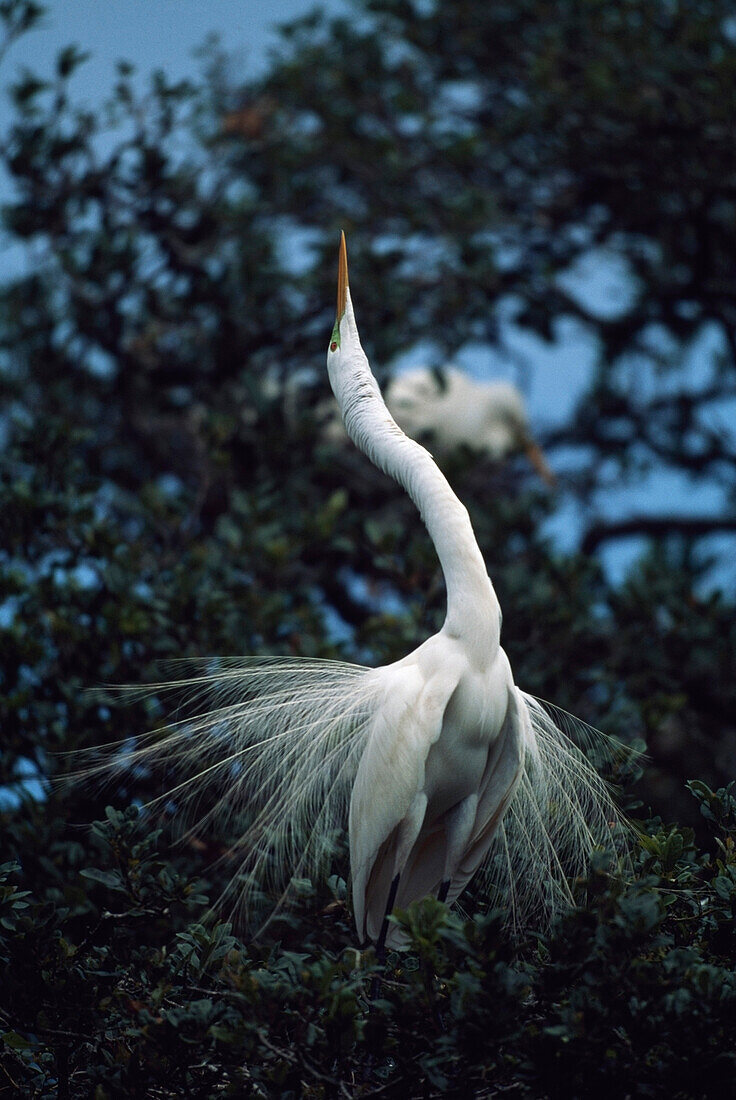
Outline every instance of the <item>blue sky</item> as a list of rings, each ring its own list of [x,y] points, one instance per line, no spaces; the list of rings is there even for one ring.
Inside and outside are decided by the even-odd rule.
[[[114,64],[120,57],[133,61],[144,74],[161,67],[172,77],[189,76],[193,70],[192,53],[212,31],[219,33],[226,48],[242,57],[244,76],[252,75],[264,65],[274,40],[272,26],[305,14],[317,5],[305,0],[175,0],[51,0],[43,26],[21,40],[5,62],[2,80],[3,86],[23,64],[42,73],[49,71],[59,50],[70,43],[82,44],[93,56],[76,78],[75,89],[79,96],[93,103],[107,94],[114,72]],[[345,6],[340,0],[321,0],[318,6],[335,13]],[[8,107],[5,100],[2,105],[5,122]]]
[[[43,78],[53,73],[56,56],[65,47],[75,43],[90,56],[76,72],[70,87],[77,103],[89,105],[99,104],[108,98],[116,76],[115,63],[121,59],[131,61],[137,69],[137,78],[143,85],[154,70],[162,68],[170,79],[190,78],[199,71],[195,53],[212,33],[218,34],[225,49],[242,67],[243,80],[255,75],[266,65],[277,38],[274,26],[306,14],[317,6],[332,13],[345,9],[343,0],[270,0],[269,4],[253,0],[65,0],[49,0],[46,15],[39,26],[19,40],[4,59],[0,73],[0,134],[4,133],[13,115],[7,88],[26,68]],[[8,180],[0,169],[0,203],[7,194]],[[6,272],[14,260],[4,256]]]

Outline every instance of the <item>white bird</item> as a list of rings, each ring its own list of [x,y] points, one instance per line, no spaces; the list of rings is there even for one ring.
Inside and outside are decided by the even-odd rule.
[[[555,479],[542,451],[532,435],[523,396],[514,385],[506,381],[476,381],[455,367],[449,366],[438,372],[420,367],[396,375],[387,386],[386,404],[399,426],[412,438],[429,441],[434,453],[441,456],[463,446],[482,452],[495,462],[522,450],[547,485],[554,485]]]
[[[402,485],[419,509],[439,557],[447,589],[447,614],[442,629],[402,660],[378,671],[382,695],[372,714],[350,801],[349,828],[353,906],[359,937],[383,943],[387,933],[386,919],[393,909],[433,893],[452,904],[484,861],[524,776],[527,753],[533,768],[539,749],[531,708],[515,685],[509,661],[500,643],[502,617],[499,602],[490,580],[466,510],[427,451],[399,428],[384,402],[360,342],[348,284],[345,239],[341,237],[337,317],[327,357],[329,377],[348,435],[373,463]]]
[[[193,812],[197,831],[209,818],[222,817],[239,835],[235,851],[240,863],[231,885],[247,912],[269,882],[286,888],[295,875],[313,874],[329,860],[337,833],[348,825],[353,908],[359,940],[399,944],[402,934],[387,920],[393,909],[432,894],[452,904],[482,865],[492,899],[506,908],[509,924],[544,926],[573,900],[567,877],[582,875],[596,844],[615,852],[625,831],[607,787],[565,730],[602,738],[563,712],[554,712],[563,728],[554,723],[548,709],[518,689],[501,643],[501,610],[466,511],[427,451],[400,429],[387,409],[360,343],[347,278],[344,235],[340,245],[337,316],[327,355],[328,374],[349,435],[370,460],[398,481],[416,503],[438,554],[447,589],[447,615],[441,630],[399,661],[379,668],[300,658],[249,658],[210,662],[198,675],[157,687],[180,689],[184,682],[205,707],[161,732],[142,737],[132,752],[120,751],[88,772],[161,764],[179,779],[158,799],[178,816]]]
[[[499,380],[476,381],[454,366],[447,365],[438,370],[418,367],[396,374],[388,381],[385,392],[385,403],[399,426],[412,438],[426,443],[441,461],[462,446],[486,456],[495,463],[522,451],[540,476],[550,488],[557,482],[543,452],[533,436],[523,395],[511,382]],[[297,424],[304,406],[305,387],[310,375],[290,375],[284,381],[272,372],[264,378],[261,387],[262,396],[270,400],[282,399],[285,418],[291,428]],[[323,439],[337,445],[347,444],[348,440],[342,420],[332,400],[320,401],[316,409]],[[244,408],[241,414],[244,420],[253,424],[257,416],[255,408]]]

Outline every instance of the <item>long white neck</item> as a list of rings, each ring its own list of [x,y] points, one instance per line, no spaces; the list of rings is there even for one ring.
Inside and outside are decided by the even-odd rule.
[[[340,325],[342,352],[332,365],[328,359],[330,379],[349,436],[374,464],[401,484],[417,506],[437,552],[444,575],[447,594],[447,615],[443,630],[464,640],[481,661],[493,658],[500,643],[500,607],[474,534],[467,511],[426,449],[405,435],[389,413],[359,341],[349,294],[346,311]]]

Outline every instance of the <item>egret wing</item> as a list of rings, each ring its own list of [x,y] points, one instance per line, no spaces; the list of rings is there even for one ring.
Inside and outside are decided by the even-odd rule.
[[[479,789],[479,801],[474,830],[468,847],[453,878],[448,895],[448,904],[457,899],[484,860],[501,826],[503,818],[512,800],[522,776],[526,749],[531,733],[528,715],[516,687],[509,688],[507,710],[503,725],[491,749]]]
[[[376,938],[383,919],[394,868],[398,830],[411,812],[421,812],[421,803],[416,801],[423,792],[427,754],[441,733],[445,711],[459,680],[459,671],[450,666],[428,677],[417,665],[403,664],[386,669],[383,701],[372,717],[368,737],[355,780],[350,805],[349,823],[353,898],[356,924],[360,938]]]

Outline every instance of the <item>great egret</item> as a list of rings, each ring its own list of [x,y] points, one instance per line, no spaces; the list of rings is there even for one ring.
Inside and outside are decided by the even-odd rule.
[[[404,433],[389,413],[361,346],[348,285],[345,235],[340,244],[337,317],[327,356],[328,374],[348,435],[373,463],[401,484],[418,507],[437,552],[447,587],[447,615],[442,629],[405,658],[373,674],[382,687],[372,714],[350,799],[349,828],[353,906],[359,936],[382,944],[388,934],[387,918],[393,909],[432,893],[452,904],[484,861],[523,780],[540,769],[540,751],[549,734],[549,724],[515,686],[508,658],[500,643],[502,614],[465,509],[428,452]],[[516,801],[523,805],[534,791],[525,785]],[[608,798],[604,797],[606,823],[611,818]]]
[[[584,737],[588,728],[558,711],[561,729],[541,704],[518,689],[501,643],[501,610],[466,511],[425,448],[406,436],[389,414],[360,343],[349,289],[344,235],[340,243],[337,316],[327,355],[328,374],[349,435],[370,460],[398,481],[416,503],[436,548],[447,586],[447,615],[442,629],[401,660],[380,668],[297,658],[249,658],[211,662],[197,675],[156,689],[189,687],[193,698],[207,700],[200,712],[173,725],[163,738],[157,732],[143,737],[132,752],[120,751],[91,771],[161,763],[178,778],[160,799],[178,815],[194,811],[197,830],[209,818],[222,817],[240,832],[234,851],[240,863],[231,883],[246,909],[268,881],[282,885],[325,864],[337,831],[348,825],[354,919],[360,941],[398,943],[401,935],[387,922],[392,909],[433,893],[452,904],[482,865],[487,886],[507,911],[510,924],[542,926],[573,901],[567,878],[583,874],[594,845],[616,851],[622,824],[604,782],[564,730],[575,726]]]
[[[500,380],[476,381],[455,367],[447,366],[437,372],[420,366],[393,376],[386,386],[385,403],[396,422],[411,438],[425,442],[440,459],[463,446],[486,455],[495,463],[518,452],[524,452],[536,471],[549,486],[555,485],[556,480],[541,449],[533,437],[523,396],[512,383]],[[346,434],[341,420],[324,401],[317,410],[324,418],[323,436],[334,443],[346,441]]]
[[[449,366],[438,372],[423,368],[415,368],[394,376],[387,388],[386,404],[397,423],[411,438],[428,440],[434,453],[442,455],[463,445],[484,453],[495,462],[519,451],[523,451],[537,472],[548,485],[554,485],[555,479],[542,451],[532,436],[524,399],[517,387],[506,381],[476,381],[456,368]]]

